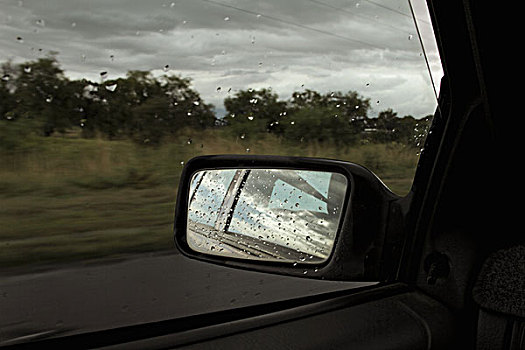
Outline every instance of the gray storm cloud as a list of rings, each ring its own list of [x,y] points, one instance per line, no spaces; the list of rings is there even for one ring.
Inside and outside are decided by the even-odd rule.
[[[351,0],[296,0],[286,1],[180,0],[174,1],[108,0],[75,1],[69,0],[7,0],[0,3],[0,61],[12,60],[16,62],[36,59],[51,51],[58,52],[57,58],[69,77],[98,80],[100,71],[107,71],[110,79],[122,76],[129,70],[150,70],[157,74],[165,74],[163,67],[169,66],[169,72],[191,78],[204,100],[222,109],[222,99],[240,89],[270,87],[283,99],[289,98],[292,92],[306,88],[326,92],[355,90],[372,101],[373,113],[390,107],[401,115],[421,117],[434,112],[436,101],[418,37],[407,1]],[[439,84],[441,70],[428,19],[424,17],[422,1],[412,1],[420,20],[420,27],[435,82]]]

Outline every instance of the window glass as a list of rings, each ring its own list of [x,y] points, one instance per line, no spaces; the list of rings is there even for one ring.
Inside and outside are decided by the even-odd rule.
[[[293,0],[289,1],[187,0],[4,0],[0,2],[0,268],[3,278],[0,284],[0,341],[49,332],[101,328],[175,316],[167,310],[190,314],[293,295],[294,288],[273,289],[266,297],[259,287],[264,283],[285,286],[287,282],[279,277],[259,277],[243,271],[240,279],[213,266],[198,266],[176,255],[172,235],[174,206],[181,169],[191,157],[209,154],[267,154],[332,158],[356,162],[374,171],[396,194],[407,195],[431,119],[436,108],[441,66],[426,7],[423,0]],[[293,285],[307,292],[339,287],[338,283],[323,286],[294,281]],[[326,179],[305,176],[305,180],[322,195],[327,193]],[[201,220],[213,220],[221,203],[211,203],[198,214]],[[242,279],[255,287],[237,288],[234,297],[224,291]],[[301,205],[328,210],[305,193]],[[110,272],[91,264],[124,261]],[[205,175],[194,180],[193,186],[208,180]],[[129,262],[138,256],[154,259]],[[270,194],[276,200],[282,195],[276,190]],[[177,298],[179,307],[166,306]],[[285,182],[282,191],[293,190]],[[107,316],[93,315],[93,309]]]

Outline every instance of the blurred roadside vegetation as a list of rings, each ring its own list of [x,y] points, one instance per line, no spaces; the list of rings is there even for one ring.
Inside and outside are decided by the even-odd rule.
[[[400,117],[390,108],[373,117],[369,116],[372,102],[353,91],[320,93],[312,90],[294,92],[288,100],[283,100],[269,89],[235,91],[224,100],[225,118],[216,118],[213,106],[203,101],[189,79],[173,76],[153,77],[149,72],[135,71],[118,80],[104,80],[106,72],[101,72],[101,81],[68,80],[54,57],[14,65],[9,62],[2,65],[0,91],[0,266],[8,270],[15,267],[53,264],[134,253],[174,249],[172,237],[173,212],[179,176],[185,162],[194,156],[209,154],[273,154],[342,159],[364,165],[373,171],[396,193],[403,195],[410,189],[420,149],[430,122],[430,116],[418,119],[411,116]]]

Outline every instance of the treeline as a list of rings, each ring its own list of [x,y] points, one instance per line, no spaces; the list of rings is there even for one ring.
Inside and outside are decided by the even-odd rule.
[[[20,64],[4,63],[2,67],[0,86],[0,145],[5,149],[13,148],[20,139],[31,134],[49,136],[55,133],[64,133],[73,128],[80,128],[82,137],[102,136],[111,140],[127,138],[141,144],[158,144],[185,129],[225,128],[240,139],[250,139],[261,133],[271,133],[291,141],[304,142],[329,142],[337,144],[354,144],[358,142],[397,142],[418,147],[432,116],[417,120],[411,116],[399,117],[391,108],[380,112],[377,117],[370,118],[371,102],[352,90],[346,93],[334,92],[323,94],[310,90],[294,92],[288,100],[283,100],[269,89],[251,89],[238,91],[224,100],[227,115],[223,118],[216,118],[214,106],[203,101],[198,92],[191,88],[191,80],[173,75],[153,76],[149,71],[130,71],[125,78],[107,79],[107,72],[100,72],[100,82],[67,79],[54,56]]]

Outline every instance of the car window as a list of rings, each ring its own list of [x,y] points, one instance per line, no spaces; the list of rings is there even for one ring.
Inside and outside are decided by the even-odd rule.
[[[194,156],[214,154],[261,154],[333,158],[358,163],[374,171],[395,194],[407,195],[435,108],[442,70],[425,1],[319,0],[300,1],[170,0],[91,0],[7,0],[0,2],[0,246],[1,283],[0,288],[1,340],[28,339],[39,334],[104,328],[197,313],[343,287],[340,283],[300,281],[229,270],[188,261],[176,253],[173,242],[173,213],[180,174],[186,162]],[[325,216],[322,225],[335,225],[338,219],[327,192],[333,177],[327,173],[302,172],[305,188],[279,178],[268,187],[269,200],[263,208],[268,215],[304,215]],[[193,196],[213,196],[206,206],[189,215],[197,224],[216,222],[236,171],[223,171],[217,179],[204,172],[192,179]],[[248,214],[242,202],[256,197],[248,179],[230,227],[233,232],[240,230]],[[300,241],[308,255],[325,259],[327,252],[309,252],[307,234]]]

